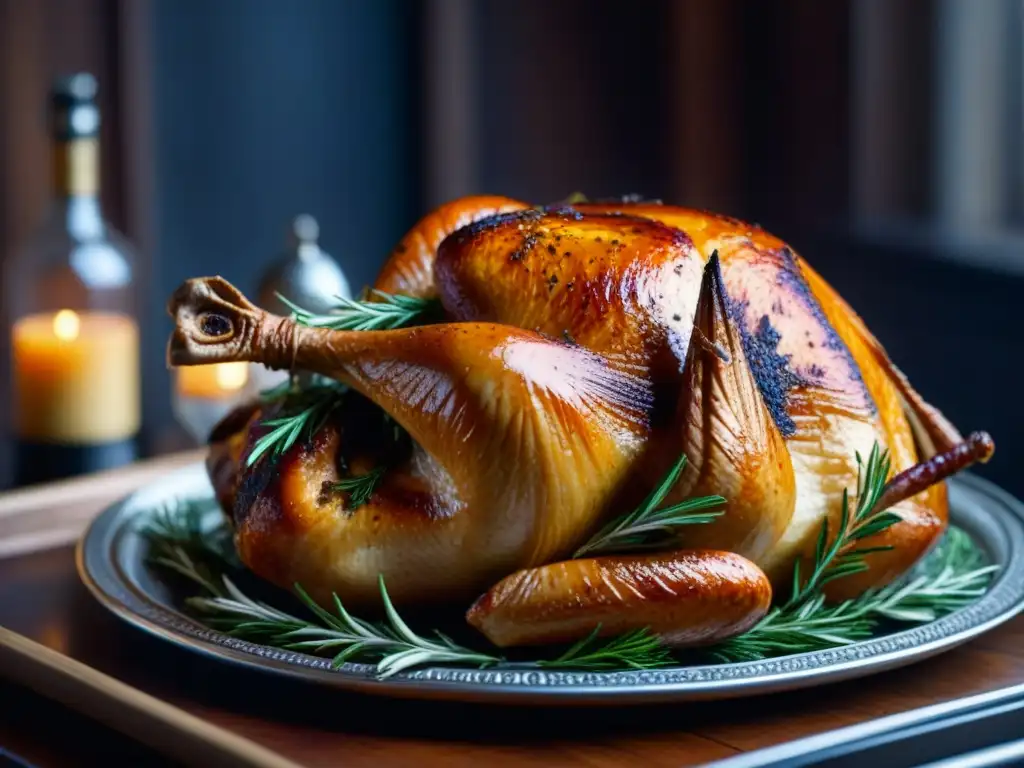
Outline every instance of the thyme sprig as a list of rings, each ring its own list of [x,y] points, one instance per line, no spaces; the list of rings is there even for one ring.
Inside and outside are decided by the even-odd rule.
[[[827,517],[822,521],[809,577],[803,581],[799,559],[794,566],[791,595],[785,607],[794,608],[809,600],[831,581],[868,570],[868,565],[864,556],[871,553],[889,550],[891,546],[885,545],[868,547],[858,546],[858,541],[881,532],[901,520],[899,515],[890,511],[876,508],[888,481],[891,465],[888,451],[882,450],[876,441],[865,463],[858,452],[856,458],[858,468],[856,508],[851,517],[848,489],[843,490],[840,519],[837,534],[829,544],[830,531]]]
[[[292,312],[292,318],[302,326],[335,330],[363,331],[396,329],[410,324],[416,321],[423,322],[436,312],[439,302],[435,299],[426,299],[388,293],[374,289],[368,292],[377,301],[365,301],[336,296],[338,304],[325,314],[317,314],[302,308],[278,293],[278,297]]]
[[[629,514],[611,521],[573,554],[576,558],[607,553],[662,549],[675,538],[681,526],[710,523],[722,515],[723,511],[703,512],[721,506],[727,502],[722,496],[708,496],[689,499],[660,509],[660,504],[677,481],[687,462],[684,454],[638,507]]]

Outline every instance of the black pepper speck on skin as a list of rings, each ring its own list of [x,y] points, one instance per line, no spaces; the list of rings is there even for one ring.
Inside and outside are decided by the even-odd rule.
[[[807,376],[810,378],[820,380],[824,379],[826,372],[824,368],[817,364],[811,364],[807,369]]]
[[[787,401],[790,390],[803,383],[790,366],[790,356],[779,354],[778,347],[781,337],[771,323],[768,315],[762,315],[755,332],[751,333],[745,324],[746,303],[738,303],[727,298],[727,315],[740,331],[742,346],[755,381],[772,418],[783,437],[789,437],[796,433],[796,424],[787,412]]]

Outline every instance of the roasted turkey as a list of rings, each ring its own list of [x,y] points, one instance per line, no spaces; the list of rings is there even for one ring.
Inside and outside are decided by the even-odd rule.
[[[172,366],[241,360],[332,377],[352,390],[315,433],[275,461],[246,462],[274,409],[257,401],[239,407],[211,433],[208,467],[215,492],[233,524],[239,557],[256,575],[285,588],[297,583],[325,604],[334,592],[351,608],[379,604],[378,578],[382,575],[395,604],[447,603],[468,608],[466,620],[499,646],[572,641],[600,626],[602,635],[647,627],[675,647],[712,642],[746,631],[788,587],[796,560],[810,557],[825,518],[835,536],[844,492],[857,489],[857,457],[878,444],[889,451],[894,472],[882,499],[902,520],[863,543],[891,548],[867,555],[869,570],[829,584],[830,599],[847,598],[900,577],[934,544],[948,523],[945,477],[993,454],[993,442],[986,433],[962,434],[916,392],[853,310],[798,254],[763,229],[725,216],[632,199],[536,206],[501,197],[470,197],[451,202],[426,216],[400,241],[373,286],[386,293],[439,299],[444,315],[435,322],[395,330],[339,331],[314,328],[261,311],[219,276],[188,280],[168,305],[176,324],[167,353]],[[576,550],[611,519],[633,508],[684,454],[689,461],[665,502],[715,493],[726,498],[723,515],[711,524],[686,526],[668,551],[574,558]],[[334,483],[385,466],[386,471],[368,501],[353,510]]]

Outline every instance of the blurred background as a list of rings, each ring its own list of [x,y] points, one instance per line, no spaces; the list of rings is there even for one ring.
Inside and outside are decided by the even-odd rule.
[[[433,205],[467,193],[494,193],[545,203],[579,190],[593,197],[634,193],[751,219],[790,242],[851,301],[919,389],[962,428],[991,430],[1000,449],[981,473],[1022,494],[1024,482],[1013,469],[1022,417],[1017,397],[1021,366],[1014,311],[1024,302],[1024,100],[1024,20],[1020,0],[649,0],[627,3],[604,0],[6,0],[0,0],[0,260],[9,261],[40,223],[52,198],[47,99],[55,75],[84,70],[96,75],[100,110],[103,213],[138,249],[134,282],[142,337],[141,453],[149,455],[182,447],[163,350],[171,327],[164,308],[170,292],[190,275],[221,274],[249,293],[285,247],[293,217],[304,212],[317,218],[320,244],[341,266],[354,292],[372,280],[391,247]],[[10,435],[11,408],[0,409]],[[3,483],[12,482],[3,456]]]

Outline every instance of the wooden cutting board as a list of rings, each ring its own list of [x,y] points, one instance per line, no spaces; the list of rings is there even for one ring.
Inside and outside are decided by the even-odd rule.
[[[905,669],[814,690],[714,703],[599,709],[502,707],[398,701],[340,692],[238,670],[173,647],[124,625],[97,606],[76,578],[72,545],[88,520],[101,509],[160,473],[199,457],[192,452],[94,477],[0,495],[0,626],[50,650],[41,664],[23,640],[6,644],[6,669],[46,697],[64,701],[75,713],[25,695],[9,681],[0,685],[0,744],[46,765],[83,765],[135,741],[183,764],[211,764],[210,754],[238,765],[507,766],[515,765],[610,766],[643,764],[649,768],[703,764],[750,750],[944,700],[1024,682],[1024,618],[1018,618],[956,650]],[[2,709],[18,699],[17,713]],[[74,733],[74,738],[54,738],[56,733]]]

